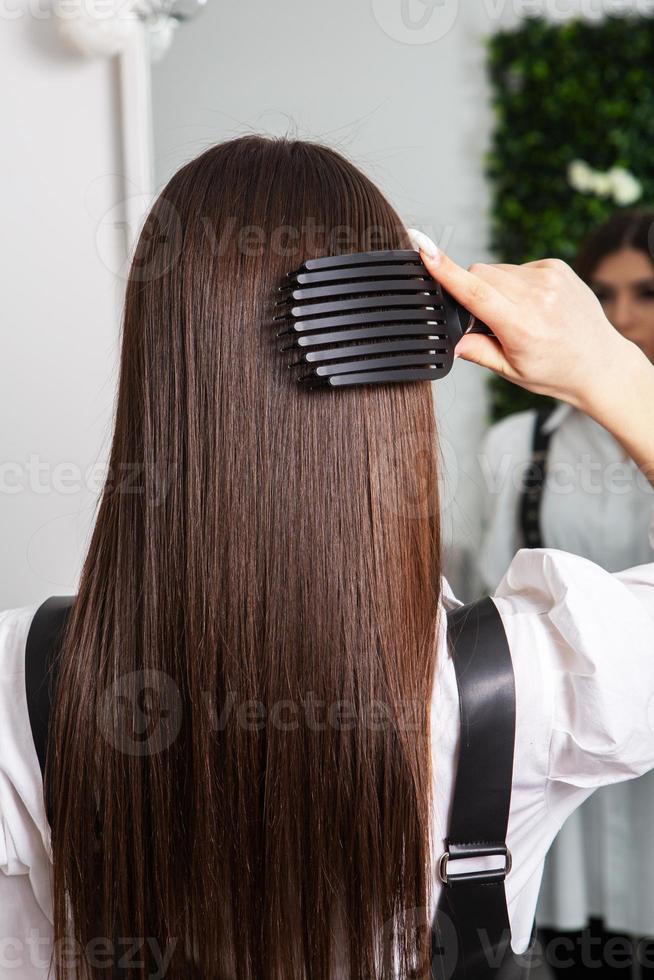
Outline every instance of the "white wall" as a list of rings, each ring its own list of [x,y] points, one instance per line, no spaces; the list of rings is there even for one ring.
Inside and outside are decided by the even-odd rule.
[[[111,270],[110,243],[101,253],[96,246],[97,230],[104,214],[120,195],[116,65],[110,61],[88,61],[67,52],[57,36],[54,20],[36,6],[13,1],[4,5],[0,37],[2,152],[0,156],[2,233],[0,240],[2,278],[0,341],[0,609],[30,603],[50,595],[74,591],[97,496],[84,472],[97,461],[101,464],[110,429],[122,283]]]

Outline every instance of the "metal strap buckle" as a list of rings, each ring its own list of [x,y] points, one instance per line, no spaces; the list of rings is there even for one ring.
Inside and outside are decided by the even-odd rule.
[[[461,882],[469,881],[502,882],[512,869],[512,855],[505,843],[500,845],[456,845],[457,854],[450,853],[450,845],[440,858],[438,868],[439,877],[442,883],[446,885],[457,884]],[[502,854],[505,858],[505,867],[500,869],[492,869],[488,870],[463,872],[455,875],[448,875],[448,864],[450,859],[455,860],[466,858],[489,856]]]

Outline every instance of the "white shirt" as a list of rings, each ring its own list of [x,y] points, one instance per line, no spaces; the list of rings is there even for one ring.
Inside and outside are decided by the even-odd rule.
[[[510,645],[516,680],[516,740],[513,787],[507,841],[514,862],[505,884],[515,951],[527,948],[546,853],[561,823],[596,787],[637,776],[654,768],[654,563],[613,575],[584,559],[553,550],[519,551],[495,595]],[[52,940],[51,856],[40,771],[30,732],[24,688],[24,649],[35,606],[0,613],[0,980],[42,980],[46,975]],[[459,740],[458,695],[453,663],[445,645],[445,616],[441,617],[437,651],[438,660],[431,709],[434,808],[434,866],[444,849]],[[444,581],[444,605],[459,605]]]
[[[653,556],[648,539],[648,531],[654,508],[654,489],[639,468],[610,433],[588,416],[566,404],[559,404],[546,422],[543,431],[552,434],[548,452],[548,472],[540,514],[543,543],[548,547],[564,550],[586,557],[612,572],[651,561]],[[531,460],[531,446],[535,411],[514,413],[488,429],[479,457],[483,496],[483,536],[479,566],[486,590],[495,589],[514,555],[523,544],[519,518],[522,476]]]
[[[615,785],[595,795],[564,825],[547,859],[538,908],[539,923],[565,930],[581,929],[592,916],[602,917],[609,931],[654,936],[654,839],[651,828],[654,817],[654,771],[637,781]],[[544,545],[561,548],[590,559],[612,571],[652,561],[653,555],[647,533],[654,505],[654,489],[611,434],[585,414],[560,404],[544,424],[544,431],[552,433],[548,453],[548,477],[542,499],[541,526]],[[480,454],[481,476],[485,491],[484,524],[480,568],[487,589],[494,589],[523,540],[519,523],[520,477],[530,460],[535,413],[531,411],[514,414],[489,429]]]

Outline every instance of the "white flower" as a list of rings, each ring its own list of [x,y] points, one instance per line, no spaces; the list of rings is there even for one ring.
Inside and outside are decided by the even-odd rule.
[[[630,205],[642,197],[643,187],[636,177],[623,167],[614,167],[605,172],[595,170],[586,162],[580,159],[576,159],[568,165],[567,174],[569,185],[581,193],[590,193],[602,198],[612,197],[617,205]]]
[[[569,164],[567,174],[569,183],[574,189],[583,193],[593,191],[594,187],[594,171],[584,160],[576,159]]]
[[[635,203],[642,195],[643,190],[642,185],[634,175],[625,169],[620,167],[614,167],[608,172],[611,179],[614,199],[618,205],[629,205]]]
[[[598,196],[604,198],[611,196],[613,189],[613,184],[612,179],[609,173],[604,173],[596,172],[593,177],[593,192]]]

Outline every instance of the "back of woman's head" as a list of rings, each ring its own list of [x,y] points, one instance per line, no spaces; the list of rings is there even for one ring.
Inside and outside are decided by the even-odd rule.
[[[141,235],[127,291],[119,392],[110,468],[62,656],[47,777],[54,799],[53,835],[56,936],[64,936],[68,915],[76,939],[87,951],[94,936],[111,940],[141,937],[140,962],[115,975],[138,978],[155,975],[157,953],[171,956],[165,976],[265,980],[326,980],[334,963],[356,980],[390,976],[389,955],[401,977],[428,951],[430,787],[429,706],[434,675],[440,568],[435,429],[430,384],[415,383],[308,392],[294,382],[271,321],[279,283],[307,257],[409,244],[400,220],[374,184],[339,154],[318,144],[250,136],[216,146],[181,169],[166,186]],[[87,975],[104,975],[87,954]]]

